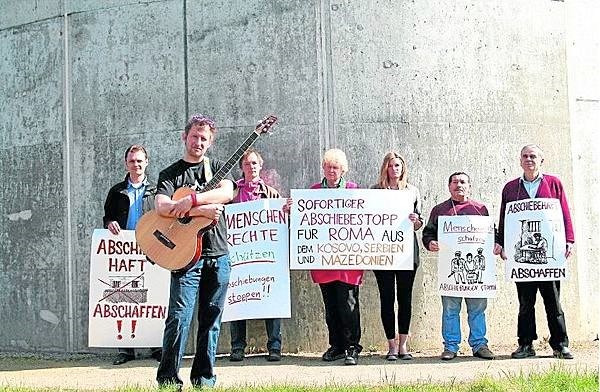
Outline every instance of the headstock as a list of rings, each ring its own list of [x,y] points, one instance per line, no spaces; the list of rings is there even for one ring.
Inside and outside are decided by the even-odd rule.
[[[273,115],[269,115],[262,119],[257,125],[255,129],[255,132],[260,135],[261,134],[268,132],[271,128],[277,121],[277,117]]]

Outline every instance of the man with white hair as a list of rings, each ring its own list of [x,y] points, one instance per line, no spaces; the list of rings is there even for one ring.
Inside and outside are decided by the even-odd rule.
[[[568,339],[564,315],[560,303],[560,281],[538,281],[516,282],[519,302],[518,327],[518,349],[512,353],[512,358],[522,359],[536,355],[533,346],[533,341],[537,339],[535,316],[535,305],[537,290],[541,294],[545,307],[550,335],[549,343],[553,350],[554,358],[572,359],[573,355],[568,348]],[[523,147],[520,154],[520,163],[523,170],[523,176],[510,181],[503,188],[499,224],[496,239],[497,246],[504,246],[504,222],[506,206],[508,202],[531,198],[553,198],[560,200],[564,223],[566,241],[565,258],[571,255],[574,242],[574,232],[565,192],[561,181],[555,176],[541,173],[541,166],[544,160],[542,150],[538,145],[530,144]],[[502,258],[507,259],[503,251]]]

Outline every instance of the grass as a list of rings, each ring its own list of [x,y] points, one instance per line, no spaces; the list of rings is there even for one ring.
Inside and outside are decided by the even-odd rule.
[[[599,384],[598,373],[593,371],[569,371],[557,367],[545,373],[525,375],[513,375],[507,374],[505,378],[498,380],[485,377],[469,383],[460,383],[450,382],[442,384],[429,384],[425,383],[406,385],[356,386],[333,385],[322,387],[283,386],[261,387],[248,387],[228,388],[227,391],[240,392],[334,392],[342,391],[353,392],[482,392],[523,392],[528,391],[559,392],[576,392],[599,391]],[[38,389],[18,387],[0,386],[0,392],[40,392],[73,391],[73,389],[58,389],[54,388]],[[154,391],[158,389],[131,387],[125,387],[111,390],[117,392],[144,392]],[[226,389],[215,388],[215,392]],[[193,391],[189,387],[184,390]]]

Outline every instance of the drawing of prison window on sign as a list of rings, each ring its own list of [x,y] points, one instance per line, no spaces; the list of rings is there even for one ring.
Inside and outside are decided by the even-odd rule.
[[[104,229],[95,229],[92,236],[90,263],[89,312],[88,347],[158,347],[162,345],[162,337],[169,299],[168,287],[170,280],[170,272],[149,262],[137,244],[135,238],[135,232],[131,230],[122,230],[117,236]]]
[[[566,279],[567,275],[565,253],[566,243],[563,216],[559,200],[555,199],[537,198],[539,199],[526,199],[507,203],[505,212],[504,239],[504,249],[508,259],[505,264],[507,281],[528,281],[559,280]]]
[[[281,210],[286,199],[263,199],[226,205],[225,216],[227,224],[227,238],[231,262],[231,270],[222,321],[230,321],[248,319],[279,318],[287,318],[291,317],[288,241],[288,215]]]
[[[407,218],[413,210],[413,195],[408,192],[400,192],[393,190],[355,189],[321,189],[301,190],[291,189],[291,196],[293,203],[290,214],[290,269],[305,270],[347,269],[352,270],[413,270],[414,234],[413,223]]]
[[[494,298],[496,294],[496,281],[495,258],[493,254],[494,240],[494,221],[488,216],[457,215],[459,216],[438,216],[438,241],[440,249],[438,253],[438,288],[441,295],[448,296],[477,298]]]

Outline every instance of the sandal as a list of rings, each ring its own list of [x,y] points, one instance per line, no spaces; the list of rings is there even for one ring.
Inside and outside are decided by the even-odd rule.
[[[391,352],[388,352],[388,353],[385,357],[386,360],[389,361],[396,361],[398,359],[398,355]]]
[[[401,360],[412,360],[413,358],[413,356],[409,353],[405,353],[407,354],[399,354],[397,358]]]

